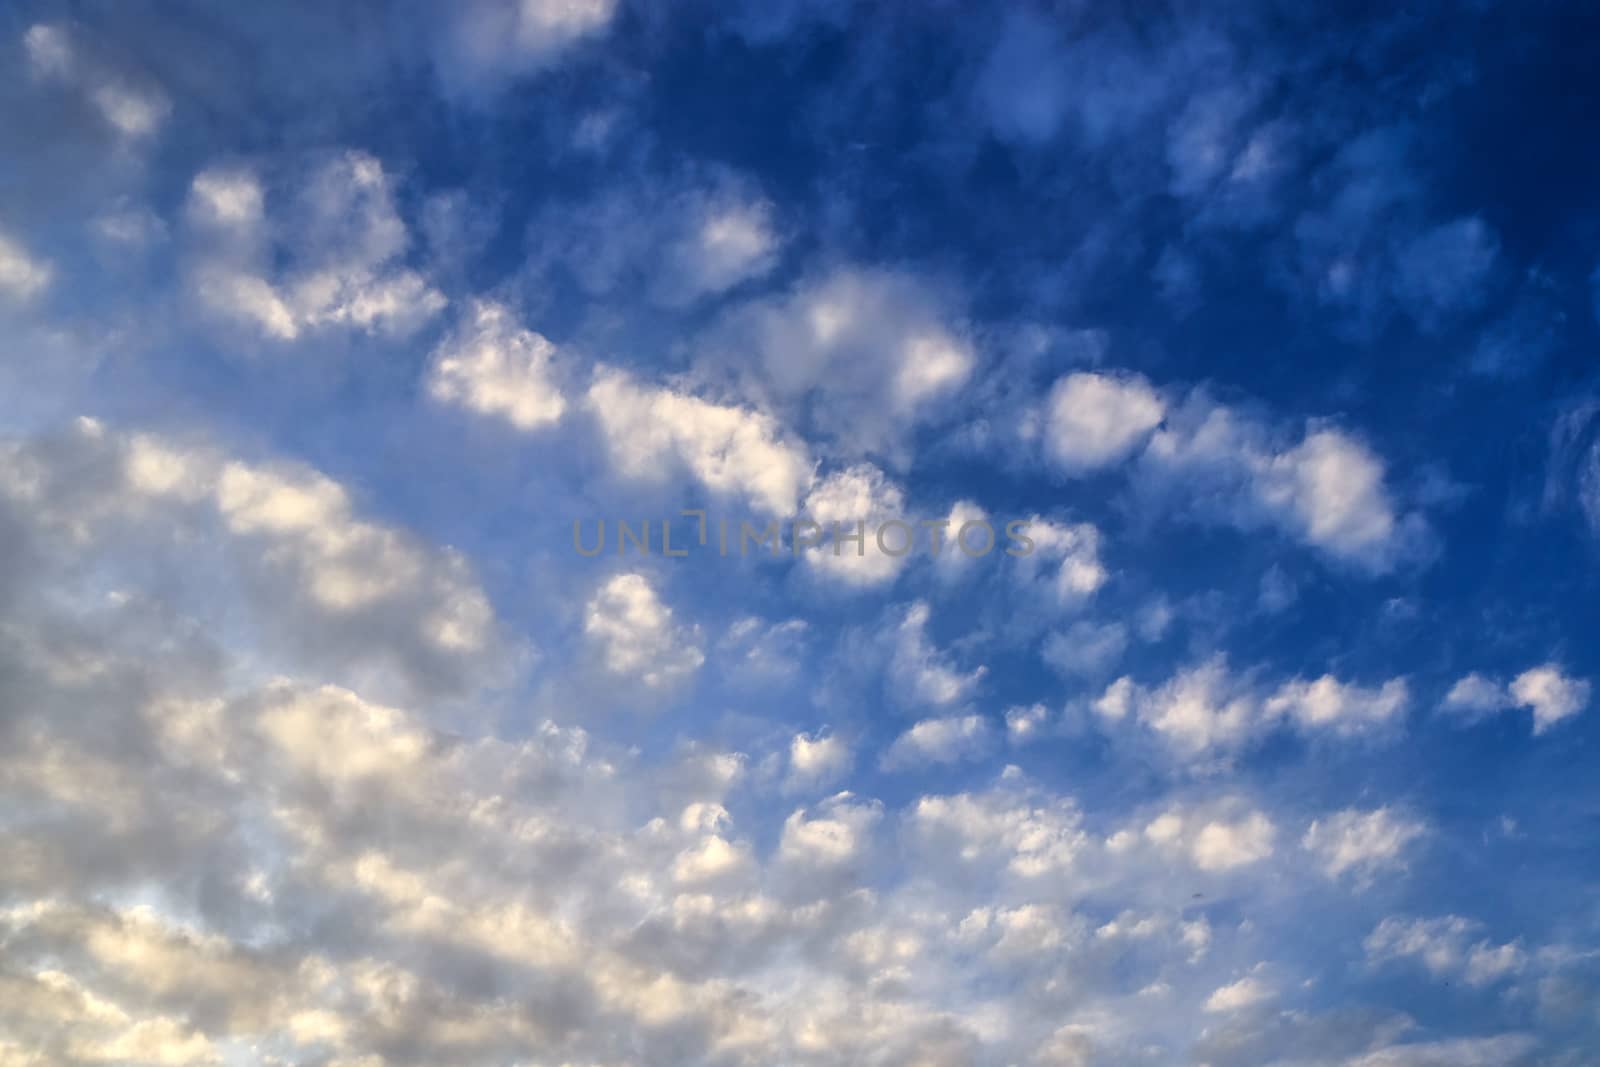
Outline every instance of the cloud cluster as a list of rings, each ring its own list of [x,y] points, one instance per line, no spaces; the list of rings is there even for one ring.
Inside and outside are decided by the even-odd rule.
[[[205,169],[193,179],[187,215],[194,249],[190,284],[201,305],[220,318],[248,327],[273,342],[290,343],[310,331],[341,329],[399,338],[413,334],[442,310],[447,300],[426,278],[403,262],[411,237],[396,208],[392,181],[377,158],[351,150],[316,166],[289,192],[281,212],[274,212],[267,186],[254,170],[243,167]]]

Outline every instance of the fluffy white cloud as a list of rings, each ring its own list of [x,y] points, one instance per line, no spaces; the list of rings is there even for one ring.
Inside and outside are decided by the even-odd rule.
[[[50,264],[30,255],[22,245],[12,238],[0,232],[0,293],[11,299],[21,301],[30,299],[48,287],[53,277],[54,271]]]
[[[803,809],[795,811],[784,822],[778,853],[780,861],[812,868],[836,867],[858,861],[869,850],[871,833],[882,817],[882,807],[875,802],[864,802],[846,792],[838,794],[825,801],[813,812]]]
[[[1511,681],[1509,693],[1516,705],[1531,709],[1533,716],[1533,733],[1538,736],[1555,725],[1581,712],[1589,702],[1591,687],[1588,681],[1567,677],[1556,664],[1547,664],[1527,670]]]
[[[1142,454],[1143,491],[1184,504],[1200,516],[1250,529],[1267,522],[1331,556],[1371,572],[1384,572],[1427,551],[1427,525],[1419,515],[1400,513],[1388,488],[1384,463],[1366,444],[1340,430],[1312,424],[1299,442],[1286,447],[1267,427],[1196,393],[1170,415]]]
[[[558,421],[566,408],[566,401],[552,377],[555,346],[542,336],[521,326],[507,307],[487,302],[476,302],[452,335],[433,354],[427,387],[433,399],[507,421],[518,430],[529,431]]]
[[[1314,681],[1295,679],[1283,683],[1275,690],[1264,690],[1253,676],[1234,674],[1220,656],[1182,670],[1156,688],[1143,687],[1126,676],[1112,683],[1090,706],[1110,726],[1131,718],[1152,730],[1174,754],[1197,761],[1220,759],[1251,745],[1286,722],[1307,736],[1351,737],[1379,732],[1396,725],[1409,703],[1409,687],[1404,679],[1392,679],[1376,687],[1365,687],[1326,675]]]
[[[657,282],[658,295],[671,304],[685,303],[709,294],[721,293],[745,281],[767,275],[776,264],[780,241],[775,225],[772,206],[768,201],[746,198],[731,190],[723,194],[705,197],[691,205],[689,229],[671,242],[666,253],[666,269]]]
[[[827,733],[813,735],[803,734],[794,735],[789,747],[789,771],[787,784],[790,789],[812,788],[829,784],[846,774],[854,762],[854,755],[849,744],[839,735]]]
[[[681,468],[714,493],[743,497],[766,513],[787,518],[795,513],[801,496],[813,483],[813,465],[804,447],[783,434],[775,420],[763,412],[733,405],[720,405],[671,388],[642,385],[620,370],[601,368],[586,395],[586,406],[599,422],[614,464],[627,477],[660,482]]]
[[[549,68],[566,52],[587,39],[599,37],[608,29],[616,12],[616,0],[469,0],[451,9],[434,43],[435,62],[447,85],[459,92],[483,92],[519,76]]]
[[[1117,376],[1093,372],[1078,372],[1062,378],[1054,386],[1046,403],[1044,438],[1048,455],[1062,470],[1074,474],[1085,474],[1124,460],[1141,446],[1159,425],[1166,409],[1162,399],[1144,378],[1135,375]]]
[[[1369,883],[1384,869],[1404,869],[1406,849],[1428,831],[1426,825],[1384,806],[1367,812],[1349,808],[1313,822],[1302,839],[1302,847],[1315,855],[1327,875],[1335,879],[1350,873],[1360,885]]]
[[[360,152],[346,152],[314,169],[299,186],[280,219],[270,214],[261,179],[251,171],[237,168],[202,171],[191,184],[188,212],[196,251],[191,266],[191,287],[203,306],[220,317],[254,327],[271,340],[288,343],[311,331],[339,328],[402,338],[412,335],[443,309],[447,300],[422,275],[400,264],[410,236],[397,211],[391,180],[377,159]]]
[[[805,281],[786,297],[754,301],[731,314],[718,332],[714,345],[730,372],[743,381],[747,389],[780,405],[804,406],[817,426],[847,447],[860,452],[895,452],[906,427],[930,414],[965,385],[977,364],[977,352],[962,327],[950,321],[939,294],[908,274],[845,267]]]
[[[1430,919],[1385,918],[1363,942],[1370,961],[1377,962],[1408,959],[1419,963],[1435,976],[1459,979],[1474,987],[1491,985],[1525,969],[1528,955],[1515,943],[1497,945],[1486,939],[1473,940],[1481,930],[1480,924],[1457,915]]]
[[[935,853],[949,855],[962,863],[987,868],[996,865],[1021,878],[1030,879],[1070,872],[1091,841],[1081,826],[1082,817],[1076,806],[1065,800],[1042,801],[1021,790],[1010,787],[981,793],[923,796],[908,813],[912,830],[924,846]]]
[[[1331,675],[1324,675],[1314,681],[1294,680],[1286,683],[1265,702],[1264,709],[1269,716],[1285,716],[1305,730],[1324,730],[1341,735],[1353,735],[1381,728],[1398,720],[1409,705],[1409,686],[1404,678],[1391,679],[1375,689],[1341,681]]]
[[[1201,825],[1195,833],[1190,845],[1190,852],[1196,865],[1205,871],[1224,871],[1259,862],[1272,854],[1275,828],[1270,819],[1262,812],[1255,812],[1238,821],[1212,821]]]
[[[973,694],[988,671],[981,664],[966,673],[951,666],[948,655],[935,648],[928,639],[926,632],[931,613],[927,602],[917,601],[907,609],[898,627],[889,670],[901,699],[908,704],[947,707],[965,701]]]
[[[635,679],[651,689],[670,687],[694,675],[704,661],[697,628],[681,626],[675,622],[672,609],[663,602],[644,574],[624,573],[609,578],[587,603],[584,619],[584,632],[601,646],[605,667],[613,673]]]
[[[1253,975],[1248,975],[1235,982],[1217,989],[1207,1000],[1205,1006],[1206,1011],[1214,1013],[1238,1012],[1258,1005],[1270,1000],[1276,995],[1274,989],[1263,980]]]
[[[867,587],[891,583],[902,570],[911,553],[902,551],[893,529],[885,535],[886,552],[876,537],[882,523],[889,520],[907,521],[903,491],[877,468],[869,464],[860,464],[833,472],[815,484],[803,503],[802,514],[823,529],[822,546],[805,550],[803,557],[813,572],[846,585]]]
[[[912,767],[925,764],[944,764],[976,759],[986,753],[992,745],[992,730],[982,715],[966,715],[922,720],[901,734],[891,746],[884,757],[884,766],[891,768]]]
[[[1006,560],[1021,581],[1037,581],[1042,577],[1056,607],[1067,608],[1077,607],[1093,596],[1111,577],[1100,558],[1101,538],[1099,530],[1090,523],[1057,523],[1035,515],[1027,519],[1018,532],[1032,543],[1027,555]],[[999,544],[1009,545],[1002,532]],[[1019,551],[1029,546],[1018,544]]]
[[[1556,663],[1547,663],[1527,670],[1516,676],[1509,685],[1475,672],[1462,677],[1450,688],[1441,705],[1445,712],[1469,722],[1515,707],[1527,708],[1532,712],[1534,736],[1539,736],[1560,723],[1582,712],[1588,706],[1592,684],[1586,680],[1569,677]]]

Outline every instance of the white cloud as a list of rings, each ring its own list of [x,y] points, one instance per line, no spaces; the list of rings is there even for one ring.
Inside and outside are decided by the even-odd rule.
[[[828,733],[812,735],[801,733],[792,738],[789,749],[789,773],[786,784],[789,789],[815,788],[832,783],[848,772],[854,761],[854,755],[848,743],[839,735]]]
[[[908,813],[912,829],[924,846],[935,853],[987,869],[995,865],[1026,880],[1071,872],[1089,844],[1089,837],[1081,827],[1082,818],[1076,807],[1066,800],[1041,801],[1011,786],[1015,776],[1003,776],[1001,788],[979,793],[923,796]]]
[[[1533,735],[1539,736],[1561,722],[1578,714],[1586,708],[1591,695],[1591,685],[1588,681],[1567,676],[1558,664],[1548,663],[1522,672],[1508,685],[1476,672],[1464,676],[1451,687],[1441,705],[1442,711],[1469,722],[1515,707],[1528,708],[1533,714]]]
[[[1313,681],[1295,679],[1283,683],[1275,690],[1265,692],[1253,676],[1234,674],[1220,655],[1182,670],[1156,688],[1147,688],[1126,677],[1114,681],[1091,706],[1107,724],[1115,724],[1131,716],[1154,732],[1176,755],[1198,761],[1225,758],[1251,745],[1286,723],[1305,736],[1353,737],[1377,733],[1398,725],[1409,702],[1409,687],[1404,679],[1392,679],[1376,687],[1366,687],[1325,675]]]
[[[1063,470],[1074,475],[1089,473],[1124,460],[1141,446],[1161,423],[1165,410],[1164,402],[1144,378],[1135,375],[1117,376],[1092,372],[1078,372],[1060,379],[1053,388],[1046,405],[1044,438],[1049,457]]]
[[[1374,573],[1388,572],[1404,561],[1423,557],[1428,547],[1428,527],[1420,515],[1399,513],[1387,484],[1384,463],[1366,444],[1340,430],[1311,424],[1300,442],[1286,448],[1265,425],[1212,402],[1196,392],[1179,408],[1170,409],[1166,423],[1155,432],[1142,455],[1141,487],[1146,493],[1179,502],[1198,516],[1250,529],[1267,522],[1337,559]]]
[[[1332,879],[1352,873],[1358,884],[1369,884],[1382,870],[1405,869],[1405,851],[1428,831],[1426,825],[1386,807],[1364,812],[1354,809],[1347,809],[1313,822],[1302,839],[1302,847],[1316,856],[1325,873]]]
[[[23,42],[32,76],[40,81],[68,85],[78,90],[106,124],[126,141],[138,141],[153,135],[164,123],[171,111],[171,102],[161,89],[145,80],[127,77],[111,61],[112,55],[101,50],[81,48],[67,29],[59,25],[35,24],[24,33]]]
[[[604,664],[609,671],[635,680],[652,689],[670,687],[694,675],[704,661],[697,630],[675,624],[672,609],[663,602],[645,576],[627,572],[608,579],[587,603],[583,631],[602,646]]]
[[[1454,915],[1431,919],[1385,918],[1363,942],[1368,958],[1375,963],[1397,960],[1414,960],[1437,977],[1459,979],[1474,987],[1488,986],[1520,972],[1527,966],[1527,953],[1516,943],[1496,945],[1484,938],[1473,939],[1482,931],[1479,923]]]
[[[1555,664],[1546,664],[1527,670],[1513,679],[1509,691],[1512,700],[1519,706],[1530,708],[1533,714],[1533,733],[1538,736],[1555,725],[1581,712],[1588,705],[1591,689],[1589,681],[1570,678]]]
[[[944,764],[974,760],[987,753],[992,744],[992,732],[987,721],[980,715],[967,715],[922,720],[907,730],[891,745],[884,758],[884,766],[891,768],[913,767],[928,764]]]
[[[850,586],[878,586],[895,580],[911,554],[901,551],[894,530],[885,535],[886,552],[878,543],[879,524],[889,520],[907,521],[903,491],[877,468],[869,464],[860,464],[833,472],[816,484],[805,499],[800,513],[820,526],[824,534],[821,546],[803,551],[803,559],[813,572]]]
[[[727,371],[743,381],[747,390],[780,405],[804,408],[818,427],[856,453],[898,451],[904,430],[929,416],[966,384],[977,364],[977,353],[964,328],[951,321],[939,294],[909,274],[845,267],[807,280],[786,297],[756,300],[733,312],[715,335],[713,346]]]
[[[24,33],[23,41],[31,73],[37,78],[65,78],[70,76],[75,66],[76,56],[70,37],[63,27],[44,24],[35,24]]]
[[[465,92],[489,90],[515,78],[549,68],[565,53],[587,39],[599,37],[608,30],[616,11],[616,0],[470,0],[450,9],[443,29],[434,42],[435,59],[448,87]]]
[[[48,287],[53,277],[54,271],[50,264],[31,256],[25,248],[12,238],[0,232],[0,293],[14,300],[25,301],[34,297]]]
[[[686,303],[711,294],[719,294],[743,282],[766,275],[776,265],[781,241],[774,224],[772,204],[764,200],[744,199],[732,192],[706,198],[690,208],[691,227],[670,244],[666,252],[666,269],[657,282],[658,297],[671,304]]]
[[[1109,580],[1109,573],[1100,558],[1101,536],[1099,530],[1090,523],[1062,524],[1034,515],[1017,532],[1032,542],[1029,554],[1006,560],[1021,581],[1037,581],[1037,576],[1054,565],[1054,573],[1048,576],[1045,583],[1057,608],[1075,608],[1091,598]],[[997,544],[1009,547],[1010,543],[1001,530]],[[1028,546],[1018,544],[1019,551]]]
[[[1213,1013],[1229,1013],[1241,1011],[1256,1006],[1274,998],[1277,992],[1262,979],[1250,974],[1229,985],[1217,988],[1205,1002],[1205,1011]]]
[[[1195,830],[1190,846],[1190,853],[1197,867],[1207,871],[1225,871],[1256,863],[1272,855],[1276,829],[1265,813],[1253,812],[1239,821],[1208,821]]]
[[[201,304],[216,316],[252,326],[276,342],[295,341],[308,332],[339,328],[399,338],[411,336],[443,309],[447,299],[422,276],[400,263],[410,237],[397,211],[391,180],[377,159],[353,150],[333,158],[307,175],[280,219],[270,214],[260,177],[242,168],[219,168],[201,172],[192,181],[187,212],[195,245],[190,284]]]
[[[782,517],[794,515],[801,495],[813,484],[813,465],[803,445],[786,437],[770,415],[744,407],[716,404],[670,388],[642,385],[620,370],[601,368],[587,392],[586,405],[601,426],[614,465],[626,477],[661,482],[679,468],[687,471],[707,488],[718,494],[741,496],[766,513]]]
[[[191,219],[201,225],[250,233],[265,223],[265,195],[258,177],[248,170],[211,169],[200,173],[192,180],[188,209]]]
[[[1409,686],[1404,678],[1392,679],[1373,689],[1340,681],[1331,675],[1325,675],[1313,681],[1295,680],[1286,683],[1265,702],[1265,711],[1270,715],[1284,715],[1306,731],[1323,730],[1340,735],[1352,735],[1382,728],[1399,720],[1409,705]]]
[[[929,642],[926,632],[931,612],[927,602],[917,601],[907,609],[898,627],[889,671],[903,701],[909,704],[945,707],[965,701],[973,694],[987,672],[982,665],[964,673],[951,666],[948,655],[938,650]]]
[[[1257,699],[1249,687],[1229,673],[1225,661],[1214,659],[1181,672],[1153,691],[1138,687],[1127,678],[1112,684],[1101,698],[1100,712],[1115,720],[1130,710],[1179,754],[1194,757],[1238,747],[1261,730]]]
[[[504,420],[520,431],[529,431],[557,422],[565,411],[566,402],[551,376],[556,347],[540,335],[521,326],[507,307],[487,302],[475,302],[451,338],[446,339],[434,353],[427,386],[433,399]]]
[[[1353,559],[1372,559],[1393,542],[1397,521],[1384,484],[1384,467],[1366,446],[1335,430],[1313,431],[1296,447],[1272,457],[1258,482],[1261,499],[1270,507],[1281,512],[1297,527],[1308,542],[1335,555]]]
[[[777,855],[781,861],[810,868],[830,868],[852,863],[861,859],[868,849],[872,832],[882,817],[882,808],[877,802],[862,802],[846,791],[827,799],[813,812],[803,808],[794,812],[785,820]]]

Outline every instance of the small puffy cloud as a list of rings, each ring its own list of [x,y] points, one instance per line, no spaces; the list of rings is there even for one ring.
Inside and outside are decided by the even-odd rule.
[[[1269,984],[1257,976],[1248,975],[1235,982],[1217,989],[1207,998],[1204,1006],[1206,1011],[1212,1013],[1234,1013],[1263,1004],[1276,996],[1276,990]]]
[[[247,170],[234,170],[217,168],[201,172],[192,180],[187,210],[191,221],[199,225],[226,231],[253,232],[265,222],[265,196],[259,177]]]
[[[1515,705],[1530,708],[1533,714],[1533,734],[1539,735],[1561,722],[1581,712],[1589,703],[1591,686],[1588,681],[1567,677],[1556,664],[1547,664],[1527,670],[1513,679],[1508,691]]]
[[[435,62],[446,85],[458,92],[483,92],[516,78],[549,68],[565,53],[587,39],[599,37],[609,28],[617,7],[616,0],[469,0],[450,9],[434,44]]]
[[[1235,674],[1220,655],[1182,670],[1157,688],[1144,687],[1125,677],[1113,682],[1091,706],[1110,725],[1132,717],[1151,730],[1177,755],[1198,761],[1226,756],[1245,748],[1285,723],[1307,737],[1323,735],[1346,738],[1378,733],[1398,723],[1409,703],[1409,687],[1404,679],[1393,679],[1371,688],[1325,675],[1313,681],[1294,679],[1283,683],[1275,690],[1264,690],[1252,676]]]
[[[1265,710],[1269,715],[1286,717],[1307,731],[1323,730],[1340,735],[1353,735],[1381,728],[1398,720],[1409,705],[1409,686],[1404,678],[1391,679],[1375,689],[1343,682],[1330,675],[1325,675],[1313,681],[1294,680],[1286,683],[1265,702]]]
[[[0,294],[15,301],[26,301],[36,296],[49,286],[54,274],[51,264],[32,256],[18,241],[0,232]]]
[[[1044,705],[1036,704],[1012,707],[1006,710],[1005,717],[1007,738],[1013,744],[1022,744],[1037,738],[1044,729],[1049,718],[1049,711]]]
[[[884,766],[891,768],[912,767],[929,764],[946,764],[974,760],[987,753],[992,745],[992,730],[982,715],[968,715],[922,720],[901,734],[891,746],[884,758]]]
[[[1225,871],[1256,863],[1272,855],[1276,829],[1265,813],[1254,812],[1237,821],[1216,820],[1204,823],[1194,832],[1189,847],[1190,854],[1197,868],[1207,871]]]
[[[32,25],[24,34],[23,41],[28,61],[30,73],[37,78],[65,78],[72,74],[76,59],[75,52],[69,35],[63,27],[43,24]]]
[[[584,617],[584,632],[600,646],[607,671],[631,678],[652,689],[667,688],[697,673],[704,660],[696,629],[676,624],[671,608],[662,601],[646,577],[635,572],[616,575],[606,581],[588,602]]]
[[[882,523],[890,520],[907,521],[903,491],[878,468],[866,463],[835,471],[817,483],[803,501],[802,516],[818,524],[823,530],[823,544],[804,551],[803,558],[813,572],[848,586],[878,586],[895,580],[911,554],[901,551],[900,542],[889,539],[900,535],[892,527],[885,537],[886,552],[876,537]]]
[[[1350,873],[1360,885],[1368,884],[1382,870],[1405,869],[1405,851],[1428,831],[1426,825],[1388,807],[1366,812],[1348,809],[1313,822],[1302,839],[1302,847],[1314,855],[1327,876],[1336,879]]]
[[[871,833],[882,817],[882,806],[874,801],[861,801],[846,791],[831,797],[811,811],[803,808],[794,812],[785,820],[778,850],[780,861],[811,869],[840,867],[860,860],[870,844]]]
[[[600,424],[613,463],[623,476],[654,482],[664,481],[677,470],[685,470],[713,493],[742,497],[766,513],[783,517],[794,514],[799,500],[813,482],[813,465],[803,445],[788,438],[770,415],[744,407],[718,404],[669,388],[641,384],[623,371],[601,367],[587,393],[586,406]]]
[[[1441,710],[1468,723],[1514,707],[1528,708],[1533,714],[1533,735],[1541,735],[1560,723],[1580,713],[1587,707],[1592,691],[1590,681],[1570,677],[1554,662],[1528,669],[1515,677],[1509,685],[1476,672],[1470,673],[1455,682],[1442,701]]]
[[[1026,542],[1008,540],[999,542],[1028,553],[1007,561],[1022,582],[1044,581],[1056,608],[1076,608],[1092,597],[1109,580],[1109,574],[1100,557],[1101,537],[1098,528],[1088,523],[1067,524],[1054,522],[1036,515],[1029,518],[1015,533]],[[980,535],[974,533],[974,542]]]
[[[417,272],[400,264],[410,236],[398,213],[391,179],[376,158],[353,150],[334,157],[306,175],[280,213],[271,213],[260,177],[245,168],[218,168],[200,172],[191,183],[187,213],[195,250],[190,269],[190,287],[204,308],[223,319],[249,326],[276,342],[291,342],[309,333],[336,328],[399,338],[410,337],[444,308],[446,298]]]
[[[679,853],[671,868],[673,880],[682,885],[699,886],[728,880],[743,874],[752,868],[753,860],[748,846],[741,842],[733,842],[717,834],[708,834],[703,839]]]
[[[519,431],[529,431],[557,422],[566,408],[566,401],[553,379],[552,365],[557,349],[544,337],[520,325],[507,307],[489,302],[475,302],[452,336],[446,339],[434,353],[427,383],[428,392],[435,400],[506,421]]]
[[[74,87],[115,133],[126,142],[142,140],[156,133],[171,112],[171,102],[161,89],[142,78],[132,77],[112,61],[112,56],[99,49],[83,47],[66,28],[58,25],[36,24],[24,33],[23,42],[30,72],[36,80]]]
[[[656,285],[659,298],[669,304],[684,304],[710,294],[719,294],[743,282],[766,275],[776,264],[781,241],[775,227],[773,206],[766,200],[744,199],[732,193],[720,196],[712,195],[693,205],[688,230],[672,241],[666,252],[666,266]]]
[[[839,735],[828,733],[812,735],[801,733],[794,736],[790,743],[788,756],[789,772],[785,783],[787,788],[794,790],[824,786],[838,779],[848,772],[854,761],[854,755],[849,744]]]
[[[1420,964],[1434,976],[1461,980],[1474,987],[1488,986],[1522,971],[1528,964],[1527,953],[1515,943],[1497,945],[1479,936],[1483,927],[1474,921],[1453,915],[1430,919],[1385,918],[1366,939],[1364,945],[1369,960],[1375,963],[1407,959]]]
[[[1092,372],[1077,372],[1056,382],[1045,405],[1044,438],[1047,454],[1059,468],[1071,474],[1085,474],[1123,461],[1142,445],[1160,424],[1165,412],[1164,402],[1144,378],[1135,375],[1119,376]]]
[[[977,366],[977,352],[964,327],[950,319],[947,300],[933,288],[907,273],[843,267],[806,280],[785,297],[758,299],[731,313],[713,337],[713,348],[730,373],[742,380],[747,390],[779,406],[801,407],[821,430],[855,452],[896,452],[904,429],[926,417],[965,385]]]
[[[1079,810],[1068,799],[1038,799],[1027,788],[1018,788],[1016,776],[1008,771],[996,787],[983,792],[922,796],[907,815],[913,833],[921,845],[932,853],[987,870],[996,866],[1024,879],[1066,874],[1090,845]]]
[[[1203,872],[1225,872],[1257,863],[1273,855],[1277,829],[1269,817],[1262,811],[1237,812],[1237,804],[1226,804],[1211,813],[1175,807],[1153,818],[1136,833],[1131,831],[1117,834],[1110,842],[1114,851],[1126,851],[1140,842],[1171,858],[1180,858]]]
[[[903,699],[907,704],[946,707],[965,701],[973,694],[988,671],[981,665],[964,674],[949,664],[949,656],[932,645],[926,632],[931,613],[927,602],[917,601],[907,609],[898,627],[889,673]]]
[[[1140,475],[1143,491],[1187,505],[1195,515],[1250,529],[1265,523],[1276,526],[1327,555],[1373,573],[1385,573],[1405,561],[1422,557],[1428,549],[1428,526],[1419,514],[1401,514],[1388,487],[1384,463],[1365,443],[1340,430],[1312,424],[1298,443],[1287,447],[1264,425],[1195,394],[1157,430],[1142,455]]]
[[[626,172],[576,199],[550,205],[534,224],[528,279],[543,288],[547,275],[569,279],[591,297],[625,298],[669,309],[682,309],[722,295],[770,274],[779,262],[784,240],[775,205],[752,180],[719,167],[692,166],[666,173]]]
[[[1510,706],[1510,697],[1506,686],[1477,672],[1472,672],[1458,680],[1447,693],[1442,704],[1443,709],[1452,714],[1476,718],[1502,710]]]
[[[1270,459],[1258,483],[1261,500],[1293,521],[1308,542],[1335,555],[1356,560],[1378,559],[1394,539],[1397,521],[1385,487],[1383,465],[1373,453],[1361,443],[1335,430],[1312,431],[1299,445]]]
[[[1234,677],[1220,657],[1184,670],[1156,689],[1144,689],[1125,677],[1113,683],[1100,698],[1095,709],[1104,717],[1113,721],[1124,718],[1130,711],[1178,754],[1195,757],[1221,750],[1235,749],[1262,729],[1256,696],[1245,681]]]

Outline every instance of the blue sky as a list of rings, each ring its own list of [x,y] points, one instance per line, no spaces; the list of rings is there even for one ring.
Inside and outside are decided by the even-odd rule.
[[[1042,1067],[1118,1064],[1311,1067],[1585,1067],[1600,1044],[1600,787],[1593,769],[1600,494],[1600,156],[1591,149],[1600,18],[1575,4],[1130,6],[472,0],[456,5],[12,4],[0,21],[0,1067],[66,1064]],[[694,544],[689,508],[730,524],[869,523],[866,551],[728,555]],[[888,519],[912,525],[917,550],[888,557],[869,538]],[[616,552],[616,522],[655,522],[655,553]],[[948,538],[989,523],[1001,549],[968,559]],[[607,551],[581,556],[571,537],[605,522]],[[1008,521],[1025,522],[1033,552],[1005,555]],[[687,557],[659,553],[663,519]]]

